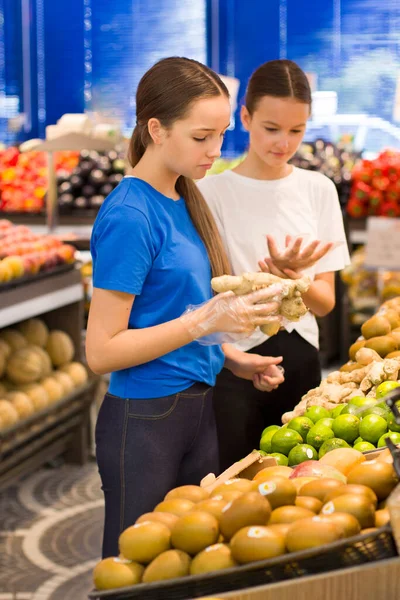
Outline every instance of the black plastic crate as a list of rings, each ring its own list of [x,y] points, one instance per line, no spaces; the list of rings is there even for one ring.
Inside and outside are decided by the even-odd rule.
[[[390,527],[385,527],[374,532],[357,536],[306,551],[288,554],[277,558],[258,562],[204,575],[187,577],[150,584],[143,584],[106,591],[94,591],[89,594],[90,600],[187,600],[264,585],[281,581],[350,567],[398,556]]]

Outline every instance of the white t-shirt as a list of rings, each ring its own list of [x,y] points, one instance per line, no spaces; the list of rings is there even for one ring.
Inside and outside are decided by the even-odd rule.
[[[211,210],[218,226],[234,274],[259,271],[258,261],[268,255],[266,234],[273,235],[279,247],[283,249],[286,235],[298,236],[307,235],[306,241],[320,240],[324,242],[342,242],[305,273],[313,280],[316,274],[340,270],[346,266],[350,261],[340,206],[336,189],[332,181],[320,173],[294,167],[292,172],[286,177],[276,180],[259,180],[246,177],[230,171],[204,178],[197,183]],[[317,348],[319,347],[318,327],[314,315],[309,313],[298,322],[291,323],[285,328],[289,331],[296,330],[304,339]],[[235,344],[240,350],[248,350],[264,342],[268,337],[258,329],[252,336]]]

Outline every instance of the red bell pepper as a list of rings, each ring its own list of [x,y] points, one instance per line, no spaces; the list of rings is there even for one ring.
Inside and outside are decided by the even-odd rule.
[[[400,207],[397,203],[389,201],[385,201],[381,206],[379,210],[379,214],[380,216],[391,217],[399,217],[400,215]]]
[[[377,177],[373,177],[372,182],[372,186],[376,189],[383,191],[384,191],[388,188],[390,184],[390,179],[386,176],[379,176]]]
[[[358,200],[362,200],[367,201],[372,190],[372,188],[367,184],[363,182],[359,181],[353,184],[352,192],[351,196],[357,198]]]
[[[350,216],[354,218],[364,218],[367,214],[367,208],[364,202],[358,199],[359,198],[351,197],[347,205],[347,211]]]
[[[370,207],[377,207],[377,208],[381,206],[384,200],[384,193],[381,191],[376,189],[372,189],[370,193],[369,198],[369,203]]]

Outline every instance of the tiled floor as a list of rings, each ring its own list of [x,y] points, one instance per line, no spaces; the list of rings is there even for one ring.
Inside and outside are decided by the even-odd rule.
[[[96,466],[93,462],[85,466],[62,465],[56,468],[46,468],[27,478],[18,485],[0,493],[0,600],[85,600],[92,586],[91,573],[93,567],[100,558],[103,520],[103,500]]]

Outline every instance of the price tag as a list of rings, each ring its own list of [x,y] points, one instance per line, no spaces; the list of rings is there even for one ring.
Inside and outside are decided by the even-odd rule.
[[[395,218],[373,217],[367,218],[367,231],[366,254],[365,265],[367,268],[388,269],[386,270],[400,271],[400,219]]]

